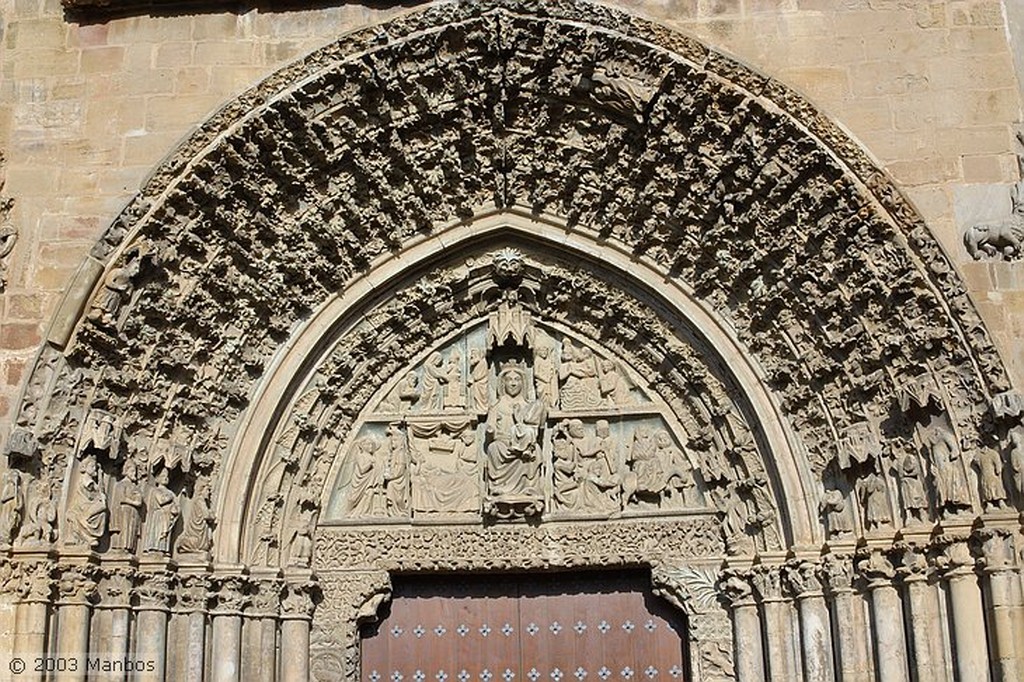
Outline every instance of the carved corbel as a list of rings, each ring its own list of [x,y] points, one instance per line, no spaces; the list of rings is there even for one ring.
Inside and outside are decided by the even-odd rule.
[[[653,591],[667,600],[682,611],[690,615],[720,610],[721,606],[718,601],[719,594],[717,587],[720,575],[715,569],[689,566],[656,566],[652,569],[651,578]]]

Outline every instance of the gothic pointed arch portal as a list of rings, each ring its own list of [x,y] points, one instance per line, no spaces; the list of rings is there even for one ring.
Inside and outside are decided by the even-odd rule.
[[[589,2],[443,2],[337,41],[274,75],[218,112],[166,161],[98,243],[72,283],[30,375],[7,448],[3,530],[19,592],[17,649],[85,652],[89,645],[151,658],[172,678],[192,669],[217,681],[266,674],[352,678],[358,669],[357,622],[375,614],[394,572],[645,567],[660,590],[688,614],[695,675],[726,679],[863,677],[937,679],[955,664],[960,679],[981,679],[988,668],[1012,680],[1020,656],[1010,618],[988,623],[991,655],[963,635],[985,631],[982,597],[999,612],[1020,608],[1015,547],[1021,484],[1003,464],[1024,456],[1020,400],[949,259],[895,187],[837,127],[791,90],[684,36]],[[904,612],[937,628],[950,621],[956,654],[931,646],[944,633],[901,627]]]

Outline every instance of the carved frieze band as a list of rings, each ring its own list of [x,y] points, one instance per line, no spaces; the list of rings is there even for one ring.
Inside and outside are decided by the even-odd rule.
[[[315,565],[318,571],[341,566],[353,569],[400,570],[464,570],[615,566],[657,563],[664,556],[683,550],[689,555],[710,557],[723,555],[725,549],[718,531],[719,521],[712,515],[667,521],[655,520],[608,522],[597,524],[550,524],[539,527],[505,524],[484,527],[390,528],[384,526],[368,529],[322,527],[317,530]]]

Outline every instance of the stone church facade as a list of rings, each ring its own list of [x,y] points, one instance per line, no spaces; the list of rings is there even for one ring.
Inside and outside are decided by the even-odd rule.
[[[8,0],[3,7],[0,372],[4,443],[0,485],[0,677],[11,680],[423,680],[365,664],[370,631],[387,620],[402,581],[429,578],[448,584],[513,576],[640,576],[678,620],[680,663],[671,668],[576,670],[576,679],[1011,681],[1024,676],[1024,594],[1020,508],[1024,505],[1024,208],[1021,124],[1024,8],[994,1],[827,0],[647,2],[495,0],[236,8]],[[561,679],[562,672],[532,669],[504,679]],[[489,682],[492,672],[471,670],[457,676]]]

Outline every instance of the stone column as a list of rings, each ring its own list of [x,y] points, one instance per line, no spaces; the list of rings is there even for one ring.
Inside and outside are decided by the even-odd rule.
[[[872,606],[873,639],[876,643],[879,679],[883,682],[908,682],[909,674],[901,597],[893,583],[897,573],[893,566],[880,549],[873,549],[869,555],[858,563],[858,569],[867,582]]]
[[[719,585],[725,599],[730,605],[732,613],[736,682],[762,682],[766,679],[760,620],[756,603],[748,574],[736,571],[727,571]]]
[[[768,667],[767,674],[770,679],[792,679],[797,648],[792,636],[791,607],[783,595],[782,588],[781,570],[779,566],[760,566],[752,573],[751,580],[755,594],[760,604],[764,619],[766,650]]]
[[[166,676],[167,631],[172,591],[172,575],[165,572],[145,573],[140,573],[135,591],[138,602],[136,617],[135,648],[135,660],[143,663],[144,669],[131,678],[140,682],[163,682]]]
[[[936,629],[941,626],[942,620],[933,586],[929,582],[929,567],[926,556],[922,550],[913,546],[909,546],[903,550],[901,563],[897,571],[902,579],[913,625],[911,629],[916,682],[938,682],[945,677],[944,659],[941,654],[941,632]]]
[[[218,587],[215,597],[215,605],[212,612],[212,643],[210,681],[215,682],[237,682],[240,678],[242,614],[250,599],[247,581],[242,576],[231,575],[216,578]]]
[[[985,622],[982,595],[975,569],[975,562],[965,537],[946,541],[941,555],[937,558],[936,563],[943,571],[944,578],[947,582],[953,619],[953,634],[958,680],[989,680],[989,664],[985,633]]]
[[[187,619],[187,634],[184,641],[179,644],[183,649],[183,678],[185,682],[203,682],[206,662],[206,624],[208,615],[209,595],[209,581],[205,576],[193,575],[185,578],[177,593],[178,612]]]
[[[97,586],[94,578],[95,568],[90,565],[73,565],[61,567],[58,582],[56,658],[54,662],[57,666],[53,678],[59,682],[78,682],[86,679],[86,657],[89,647],[89,637],[91,613],[91,604],[97,596]]]
[[[307,578],[303,583],[290,582],[286,584],[281,605],[282,628],[281,633],[281,682],[309,682],[310,628],[314,608],[313,595],[315,584]]]
[[[1019,680],[1024,672],[1019,666],[1020,653],[1017,649],[1014,617],[1024,606],[1020,602],[1019,595],[1020,575],[1017,567],[1013,531],[1008,529],[984,529],[977,534],[981,542],[982,558],[980,562],[987,577],[991,599],[989,618],[994,639],[996,662],[1002,680]]]
[[[801,561],[786,567],[785,578],[797,601],[800,622],[801,644],[804,678],[805,682],[834,682],[833,649],[828,609],[824,597],[821,569],[818,565],[809,561]]]
[[[830,554],[825,557],[826,595],[831,602],[832,612],[832,621],[835,627],[838,651],[834,654],[838,659],[841,682],[869,682],[873,679],[871,657],[867,645],[868,632],[864,618],[864,610],[860,596],[855,594],[853,587],[854,564],[853,557]]]
[[[245,675],[246,679],[252,679],[261,682],[273,682],[277,679],[278,662],[277,651],[278,621],[281,599],[282,584],[279,580],[265,579],[259,582],[256,592],[253,596],[251,608],[247,614],[247,618],[251,619],[254,629],[252,638],[245,642],[242,653],[242,665],[245,670],[247,660],[251,666],[250,674]],[[288,675],[288,665],[283,665],[281,672],[282,676]],[[282,642],[282,656],[289,655]]]
[[[90,638],[90,652],[107,660],[122,661],[128,657],[129,644],[130,603],[132,580],[130,568],[124,567],[109,571],[100,582],[99,589],[101,597],[95,607],[102,615],[98,629]],[[124,674],[104,673],[104,677],[110,682],[124,679]]]
[[[24,594],[16,608],[16,628],[14,649],[26,663],[26,670],[18,676],[19,682],[40,682],[44,677],[27,663],[35,656],[47,654],[46,640],[48,605],[52,603],[53,581],[51,574],[52,566],[48,559],[21,563],[17,565],[21,575],[21,584]]]

